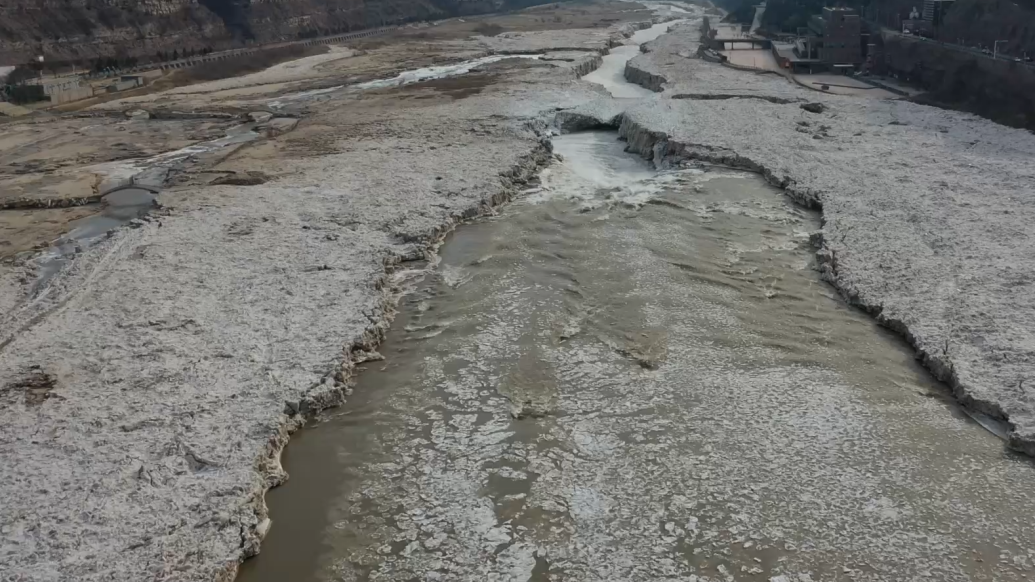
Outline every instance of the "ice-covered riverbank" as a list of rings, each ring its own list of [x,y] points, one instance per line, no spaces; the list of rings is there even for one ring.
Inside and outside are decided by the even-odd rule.
[[[804,210],[754,175],[717,168],[657,171],[623,146],[614,130],[558,136],[552,142],[561,159],[541,172],[542,185],[495,216],[460,228],[442,245],[439,264],[408,296],[381,349],[385,362],[366,366],[348,402],[290,444],[285,461],[293,480],[269,495],[273,527],[258,558],[246,564],[240,582],[325,582],[363,578],[402,582],[432,571],[459,582],[499,579],[645,580],[658,579],[725,581],[736,572],[750,580],[830,580],[849,572],[856,581],[956,580],[967,571],[1002,580],[1019,580],[1027,570],[1035,528],[1014,516],[1035,514],[1023,483],[1033,475],[1027,461],[1002,455],[1002,443],[952,406],[944,389],[915,363],[909,348],[837,297],[813,269],[809,233],[819,229],[818,212]]]
[[[697,50],[688,26],[649,45],[649,52],[630,60],[630,67],[666,79],[663,90],[673,98],[654,104],[628,107],[622,124],[631,148],[663,165],[694,157],[759,170],[798,200],[823,204],[822,256],[829,279],[851,300],[906,337],[935,375],[949,383],[962,403],[977,410],[1009,419],[1011,446],[1035,455],[1035,390],[1029,381],[1035,374],[1035,262],[1030,225],[1035,219],[1035,136],[970,115],[893,100],[869,100],[823,95],[789,84],[779,76],[744,73],[684,56]],[[796,100],[821,101],[828,109],[820,114],[802,110]]]

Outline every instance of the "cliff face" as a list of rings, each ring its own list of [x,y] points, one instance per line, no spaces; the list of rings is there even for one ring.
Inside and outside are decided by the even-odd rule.
[[[42,53],[48,61],[85,60],[107,56],[150,56],[159,51],[211,48],[219,50],[250,41],[269,42],[456,15],[493,11],[507,6],[503,0],[129,0],[6,0],[0,4],[0,65],[23,63]]]
[[[1012,55],[1018,56],[1025,52],[1035,56],[1035,0],[1021,0],[1017,2],[993,0],[958,0],[947,13],[941,36],[944,40],[963,39],[970,43],[978,42],[989,47],[996,41],[1008,41],[999,48]]]
[[[220,18],[193,0],[146,0],[134,3],[108,0],[11,0],[0,4],[0,64],[16,64],[30,60],[41,54],[49,61],[116,55],[141,55],[167,47],[172,48],[200,47],[232,40]]]
[[[1035,130],[1035,101],[1031,97],[1035,92],[1035,69],[1012,61],[996,60],[951,49],[939,44],[897,35],[883,35],[883,57],[881,64],[890,72],[919,85],[929,91],[916,100],[936,105],[946,106],[974,113],[1007,125]]]

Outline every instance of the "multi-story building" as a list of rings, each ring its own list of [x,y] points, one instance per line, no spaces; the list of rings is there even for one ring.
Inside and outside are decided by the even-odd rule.
[[[933,27],[937,27],[941,26],[945,13],[949,10],[956,0],[924,0],[922,16],[923,20],[930,23]]]
[[[809,26],[812,38],[810,38],[810,52],[815,51],[815,57],[828,66],[836,68],[859,66],[863,61],[861,37],[862,33],[862,25],[860,17],[853,9],[825,7],[821,15],[815,15],[810,19]]]

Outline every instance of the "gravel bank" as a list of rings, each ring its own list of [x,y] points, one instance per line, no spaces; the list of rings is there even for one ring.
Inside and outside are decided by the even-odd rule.
[[[1035,313],[1035,263],[1030,225],[1035,219],[1035,135],[1001,126],[971,115],[898,101],[870,100],[823,95],[800,88],[775,75],[743,73],[687,56],[696,53],[695,25],[688,24],[650,44],[648,51],[630,61],[627,73],[631,80],[665,78],[663,96],[685,97],[638,104],[625,111],[621,129],[631,148],[663,166],[693,157],[755,170],[805,204],[822,207],[824,220],[820,254],[827,276],[845,297],[903,335],[914,346],[927,368],[952,387],[957,398],[969,408],[1009,421],[1011,447],[1035,455]],[[828,109],[818,114],[804,111],[796,101],[821,101]],[[578,110],[593,119],[593,105]]]

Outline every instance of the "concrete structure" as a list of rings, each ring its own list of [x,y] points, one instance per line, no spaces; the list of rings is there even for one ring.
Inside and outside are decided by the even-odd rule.
[[[42,102],[49,101],[53,104],[57,105],[92,97],[94,93],[93,87],[85,83],[78,76],[68,79],[32,79],[16,87],[22,91],[32,91],[36,94],[23,102]]]
[[[913,34],[922,36],[929,35],[932,29],[932,25],[931,22],[918,18],[916,19],[906,19],[902,21],[902,32],[906,34]]]
[[[732,25],[728,23],[716,23],[711,25],[707,35],[706,47],[717,51],[734,50],[769,50],[771,43],[770,39],[756,36],[748,31],[748,27],[740,25]]]
[[[144,86],[144,78],[139,75],[124,75],[106,87],[106,91],[110,93],[128,90],[139,87]]]
[[[771,45],[771,40],[763,38],[754,38],[746,37],[744,38],[717,38],[711,39],[711,47],[717,50],[762,50],[769,49]]]
[[[50,102],[55,105],[63,104],[89,98],[94,95],[94,88],[86,84],[86,86],[68,86],[53,90],[49,92]]]
[[[854,10],[846,8],[834,8],[826,7],[821,15],[815,15],[810,19],[807,29],[800,29],[798,37],[791,42],[772,42],[772,53],[780,67],[795,73],[818,73],[832,70],[845,73],[854,71],[863,64],[864,60],[862,47],[863,41],[861,17]]]

